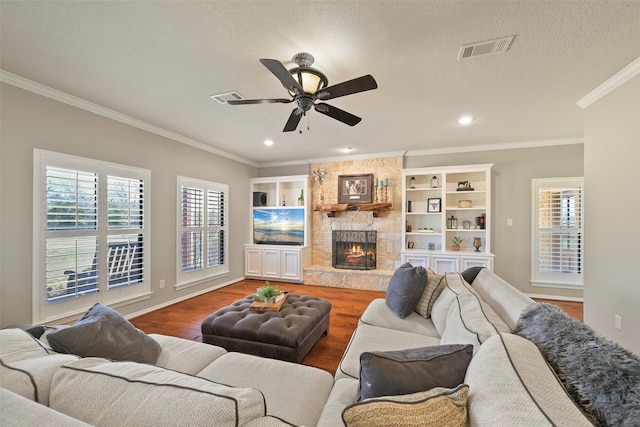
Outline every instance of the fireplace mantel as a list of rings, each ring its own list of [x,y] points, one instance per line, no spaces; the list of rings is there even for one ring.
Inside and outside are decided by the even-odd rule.
[[[378,217],[379,213],[393,210],[393,205],[389,202],[378,202],[374,203],[367,203],[349,204],[345,203],[341,204],[316,204],[313,211],[326,212],[328,217],[335,217],[336,212],[353,211],[372,211],[374,217]]]

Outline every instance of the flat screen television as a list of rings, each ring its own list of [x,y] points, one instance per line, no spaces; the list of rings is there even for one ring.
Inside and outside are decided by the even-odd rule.
[[[289,245],[304,245],[304,210],[299,208],[255,208],[253,211],[253,236],[254,244]]]

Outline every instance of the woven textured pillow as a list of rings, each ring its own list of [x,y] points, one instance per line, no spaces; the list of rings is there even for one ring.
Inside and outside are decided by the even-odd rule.
[[[432,308],[436,300],[446,285],[446,280],[443,275],[439,275],[435,273],[430,269],[427,269],[427,284],[424,291],[415,308],[415,311],[423,317],[428,319],[431,315]]]
[[[465,427],[467,417],[467,398],[469,386],[462,384],[454,389],[436,388],[427,391],[406,395],[369,399],[365,401],[350,405],[343,410],[342,417],[343,421],[347,427],[413,426]]]

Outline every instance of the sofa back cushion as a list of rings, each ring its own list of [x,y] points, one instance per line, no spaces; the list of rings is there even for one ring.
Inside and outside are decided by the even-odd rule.
[[[77,356],[56,354],[47,350],[39,341],[21,329],[6,329],[0,331],[0,386],[28,399],[38,402],[47,406],[49,402],[49,391],[52,378],[56,370],[61,366],[70,361],[76,360]]]
[[[86,358],[69,363],[58,370],[53,379],[49,407],[94,425],[120,427],[124,426],[145,425],[197,426],[204,425],[229,426],[241,426],[253,419],[266,415],[266,408],[262,393],[255,389],[230,387],[199,378],[153,366],[131,362],[112,362],[98,358]]]
[[[523,310],[534,301],[498,276],[483,267],[479,272],[471,284],[473,289],[489,304],[513,332],[517,322]]]
[[[516,335],[508,334],[500,334],[490,338],[482,345],[469,364],[464,382],[469,385],[468,408],[470,426],[490,425],[533,426],[551,425],[580,427],[592,425],[569,397],[534,344]]]

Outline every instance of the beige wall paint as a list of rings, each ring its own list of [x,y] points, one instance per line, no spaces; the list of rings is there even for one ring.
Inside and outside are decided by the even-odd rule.
[[[640,74],[636,76],[587,108],[585,118],[585,203],[586,275],[584,307],[585,322],[598,332],[640,355],[640,281],[638,277],[638,267],[640,263],[640,198],[638,194],[638,161],[640,157]],[[614,315],[622,316],[622,331],[614,327]]]
[[[37,148],[144,168],[151,169],[151,290],[153,294],[149,300],[118,308],[124,314],[138,312],[241,278],[243,274],[243,244],[249,241],[248,229],[249,217],[249,178],[258,175],[257,169],[70,106],[2,83],[1,89],[0,178],[1,193],[0,198],[1,231],[0,256],[0,326],[31,323],[32,295],[32,237],[33,149]],[[179,291],[174,290],[176,270],[176,175],[181,175],[228,184],[230,214],[229,259],[230,275]],[[162,279],[166,280],[166,287],[160,290],[158,282]]]

